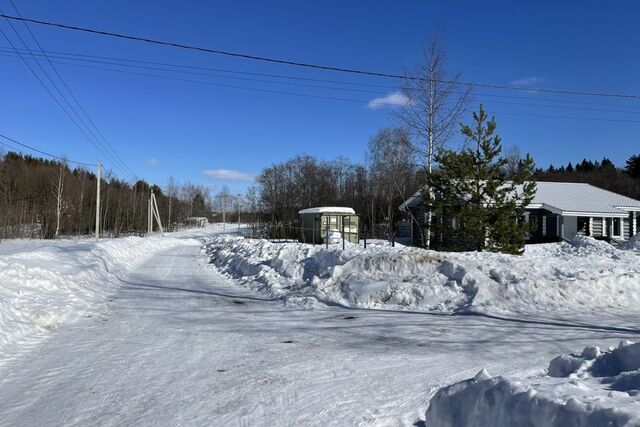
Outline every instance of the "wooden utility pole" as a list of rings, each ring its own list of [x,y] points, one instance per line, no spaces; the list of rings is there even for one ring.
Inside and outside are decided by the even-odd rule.
[[[100,200],[101,168],[101,164],[98,160],[97,167],[97,185],[96,208],[96,216],[95,233],[95,237],[96,241],[99,240],[100,234]]]
[[[150,193],[148,201],[147,224],[148,224],[147,230],[147,234],[150,235],[151,234],[153,229],[152,220],[152,203],[151,198],[153,193],[151,190]]]
[[[152,211],[157,222],[161,233],[164,237],[164,231],[162,226],[157,203],[155,196],[155,195],[152,191],[151,194]]]

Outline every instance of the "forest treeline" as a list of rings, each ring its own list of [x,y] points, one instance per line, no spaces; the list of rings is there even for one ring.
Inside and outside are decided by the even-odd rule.
[[[390,232],[401,216],[398,207],[409,195],[414,193],[424,184],[425,176],[420,167],[416,164],[407,133],[399,128],[387,128],[382,130],[370,140],[364,164],[354,163],[342,157],[332,160],[321,160],[308,155],[297,155],[286,161],[265,168],[257,177],[255,187],[250,190],[248,199],[253,210],[263,212],[265,220],[279,224],[294,223],[299,219],[298,211],[304,208],[322,206],[344,206],[354,208],[361,218],[360,224],[370,228],[375,225]]]
[[[0,238],[53,238],[61,236],[84,235],[92,234],[95,229],[96,199],[96,173],[81,167],[71,169],[65,162],[48,160],[12,152],[0,155]],[[147,205],[150,191],[154,190],[161,218],[166,228],[172,229],[184,223],[186,218],[207,216],[208,192],[205,187],[191,184],[179,185],[171,179],[165,189],[140,179],[132,184],[108,175],[101,182],[101,230],[105,235],[116,236],[145,233],[147,229]]]
[[[163,225],[170,230],[188,224],[187,218],[204,217],[221,219],[220,212],[227,211],[226,220],[234,223],[240,210],[242,221],[292,224],[298,220],[298,210],[309,207],[334,205],[353,207],[360,216],[362,225],[386,233],[393,233],[398,221],[404,218],[397,207],[424,185],[426,175],[423,167],[417,164],[408,144],[408,136],[401,128],[385,128],[372,137],[363,163],[355,163],[343,158],[322,160],[306,155],[299,155],[266,168],[259,174],[254,185],[241,197],[234,196],[224,189],[212,199],[205,185],[179,184],[172,179],[163,187],[140,180],[133,183],[107,176],[101,187],[101,228],[104,234],[111,236],[142,234],[147,231],[147,203],[150,190],[155,192]],[[0,238],[18,238],[29,237],[54,238],[58,236],[89,235],[95,231],[96,174],[82,167],[71,168],[63,162],[48,160],[12,152],[0,156]],[[606,158],[598,161],[586,160],[557,167],[537,168],[534,175],[537,180],[587,183],[640,200],[640,156],[634,154],[621,168]]]
[[[370,140],[365,163],[353,163],[344,158],[332,160],[322,160],[306,155],[299,155],[266,168],[258,175],[255,188],[249,191],[247,199],[253,211],[262,212],[265,219],[277,223],[291,223],[297,221],[299,209],[318,206],[341,206],[352,207],[361,216],[361,225],[373,226],[393,232],[398,221],[404,218],[398,208],[401,203],[425,185],[425,169],[416,163],[407,140],[408,135],[398,128],[385,128]],[[534,173],[535,180],[586,183],[640,200],[640,156],[634,155],[629,158],[624,166],[620,167],[607,158],[598,161],[586,160],[560,167],[537,168]],[[505,167],[518,163],[519,150],[507,149],[505,155],[508,163]],[[434,171],[438,171],[437,164]]]

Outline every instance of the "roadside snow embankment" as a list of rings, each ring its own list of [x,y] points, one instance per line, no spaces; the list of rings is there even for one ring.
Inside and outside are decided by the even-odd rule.
[[[455,269],[443,261],[439,254],[406,247],[393,248],[382,245],[372,245],[365,249],[349,243],[344,251],[339,244],[329,248],[295,243],[272,243],[266,240],[253,240],[224,235],[213,237],[205,246],[211,263],[224,273],[243,284],[275,298],[306,303],[321,302],[363,307],[396,307],[417,306],[433,310],[454,310],[466,303],[464,287],[473,288],[472,280],[462,280],[459,284],[439,271],[447,270],[452,275],[456,274]]]
[[[528,246],[523,257],[492,253],[442,253],[401,246],[373,245],[366,249],[349,243],[343,252],[339,244],[328,248],[296,243],[272,243],[268,241],[221,235],[209,239],[205,249],[212,264],[238,282],[275,298],[291,301],[335,303],[355,307],[454,312],[470,310],[491,313],[535,313],[547,311],[576,311],[610,309],[637,309],[640,304],[640,251],[616,249],[607,243],[580,236],[571,242]]]
[[[128,237],[119,239],[104,240],[97,243],[90,240],[26,241],[7,241],[0,243],[0,361],[15,352],[17,343],[34,337],[43,331],[54,329],[62,322],[89,315],[104,307],[108,296],[113,290],[119,274],[126,273],[152,253],[186,242],[178,239],[153,237],[149,238]]]
[[[612,348],[603,353],[598,347],[586,347],[580,354],[559,356],[552,360],[547,370],[513,378],[491,377],[484,369],[473,378],[440,389],[432,399],[426,414],[426,424],[445,427],[450,426],[462,427],[466,426],[489,425],[497,427],[518,425],[535,426],[640,426],[640,343],[621,342],[618,348]]]

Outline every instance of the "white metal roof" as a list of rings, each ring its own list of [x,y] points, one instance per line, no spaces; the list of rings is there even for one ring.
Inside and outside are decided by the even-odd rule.
[[[549,182],[540,181],[536,183],[536,194],[528,208],[543,208],[560,215],[571,216],[627,216],[629,211],[640,211],[640,201],[584,183]],[[419,191],[399,206],[401,210],[415,206],[422,201],[421,195]]]
[[[603,214],[604,216],[627,215],[629,211],[640,211],[640,201],[584,183],[542,182],[536,182],[536,194],[530,207],[538,205],[559,214],[570,215]]]
[[[320,214],[324,213],[341,214],[355,214],[354,209],[346,207],[316,207],[314,208],[310,208],[304,209],[299,211],[299,214]]]

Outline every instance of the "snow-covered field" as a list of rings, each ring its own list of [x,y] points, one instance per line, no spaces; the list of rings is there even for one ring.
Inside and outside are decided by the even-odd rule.
[[[0,425],[421,425],[445,425],[452,412],[458,426],[476,411],[487,417],[482,425],[510,425],[526,420],[532,425],[572,425],[561,420],[610,421],[638,425],[638,347],[624,340],[638,341],[640,254],[637,241],[623,251],[590,239],[528,247],[525,256],[437,253],[375,241],[366,249],[354,245],[325,248],[293,243],[274,243],[221,234],[220,226],[144,239],[0,242]]]

